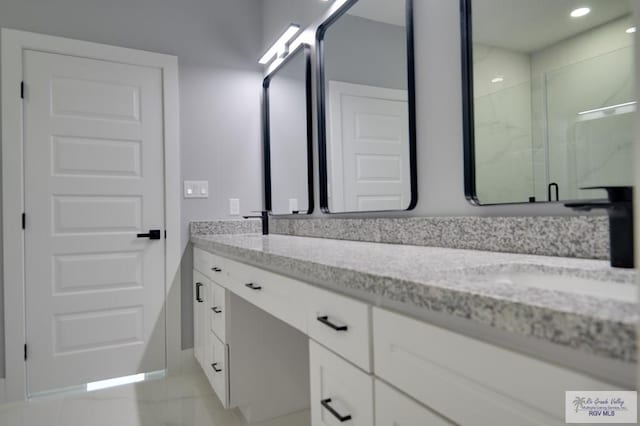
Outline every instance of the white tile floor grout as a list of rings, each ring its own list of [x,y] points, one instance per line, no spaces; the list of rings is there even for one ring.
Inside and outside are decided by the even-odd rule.
[[[224,410],[203,375],[197,371],[93,392],[60,394],[37,398],[22,402],[0,405],[0,426],[241,426],[246,425],[237,410]],[[253,426],[310,426],[309,412],[305,411],[267,422],[251,424]]]

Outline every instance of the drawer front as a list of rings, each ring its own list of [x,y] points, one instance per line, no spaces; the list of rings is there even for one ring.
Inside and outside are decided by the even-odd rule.
[[[229,375],[228,352],[228,346],[218,339],[216,335],[209,331],[207,343],[207,352],[208,364],[205,369],[206,375],[214,391],[225,408],[229,408]]]
[[[227,295],[226,290],[221,286],[212,282],[209,288],[210,303],[206,306],[210,309],[208,311],[209,317],[209,328],[223,343],[227,343],[226,332]]]
[[[193,257],[194,269],[198,270],[201,273],[210,278],[212,259],[213,255],[201,249],[194,247],[193,252]]]
[[[311,410],[312,426],[335,426],[343,423],[352,426],[370,426],[374,424],[373,417],[373,378],[362,371],[313,341],[310,341],[310,378]]]
[[[194,268],[199,271],[210,279],[224,286],[228,285],[229,279],[229,272],[227,266],[227,259],[198,248],[194,248],[193,256],[194,258]]]
[[[327,291],[316,288],[310,286],[307,298],[308,302],[308,314],[307,319],[309,336],[358,366],[367,372],[371,372],[371,343],[370,308],[367,304]]]
[[[234,285],[229,288],[241,297],[279,319],[303,332],[306,332],[306,312],[304,302],[307,290],[310,286],[301,282],[241,263],[233,262],[230,268],[230,274]]]
[[[524,425],[564,425],[565,391],[573,389],[605,390],[619,388],[572,371],[514,352],[397,314],[374,307],[373,318],[375,335],[374,348],[375,374],[444,416],[459,424]]]
[[[375,410],[376,426],[454,426],[454,424],[392,388],[388,385],[378,380],[375,380]]]

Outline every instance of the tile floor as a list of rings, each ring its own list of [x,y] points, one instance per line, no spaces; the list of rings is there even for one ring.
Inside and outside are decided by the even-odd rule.
[[[24,402],[0,405],[0,426],[241,426],[245,424],[238,412],[234,410],[224,410],[203,375],[197,371],[93,392],[60,394],[37,398]],[[251,426],[310,426],[310,412],[301,412],[264,423],[255,423]]]

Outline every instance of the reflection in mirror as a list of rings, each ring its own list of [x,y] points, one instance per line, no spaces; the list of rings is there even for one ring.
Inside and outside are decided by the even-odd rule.
[[[465,81],[465,182],[467,197],[480,204],[491,204],[557,201],[607,197],[604,191],[579,189],[597,186],[631,186],[633,177],[632,158],[635,109],[633,48],[634,38],[630,0],[463,0],[463,77]]]
[[[319,66],[318,100],[319,110],[321,205],[324,211],[334,213],[347,212],[405,210],[415,207],[416,200],[415,130],[413,91],[412,5],[410,0],[349,0],[342,9],[319,27],[317,35]]]
[[[265,156],[265,189],[267,209],[274,215],[293,214],[309,214],[313,211],[311,100],[310,51],[308,46],[303,45],[294,52],[290,53],[283,63],[273,73],[266,77],[263,84],[265,108],[264,128]]]

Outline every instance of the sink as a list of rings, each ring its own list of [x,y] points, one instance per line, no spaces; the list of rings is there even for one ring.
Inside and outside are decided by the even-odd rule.
[[[551,274],[531,272],[512,272],[510,273],[500,273],[495,276],[495,282],[502,284],[506,284],[530,287],[545,290],[568,293],[624,302],[636,302],[638,296],[637,285],[633,283],[625,283],[613,282],[567,275]]]

